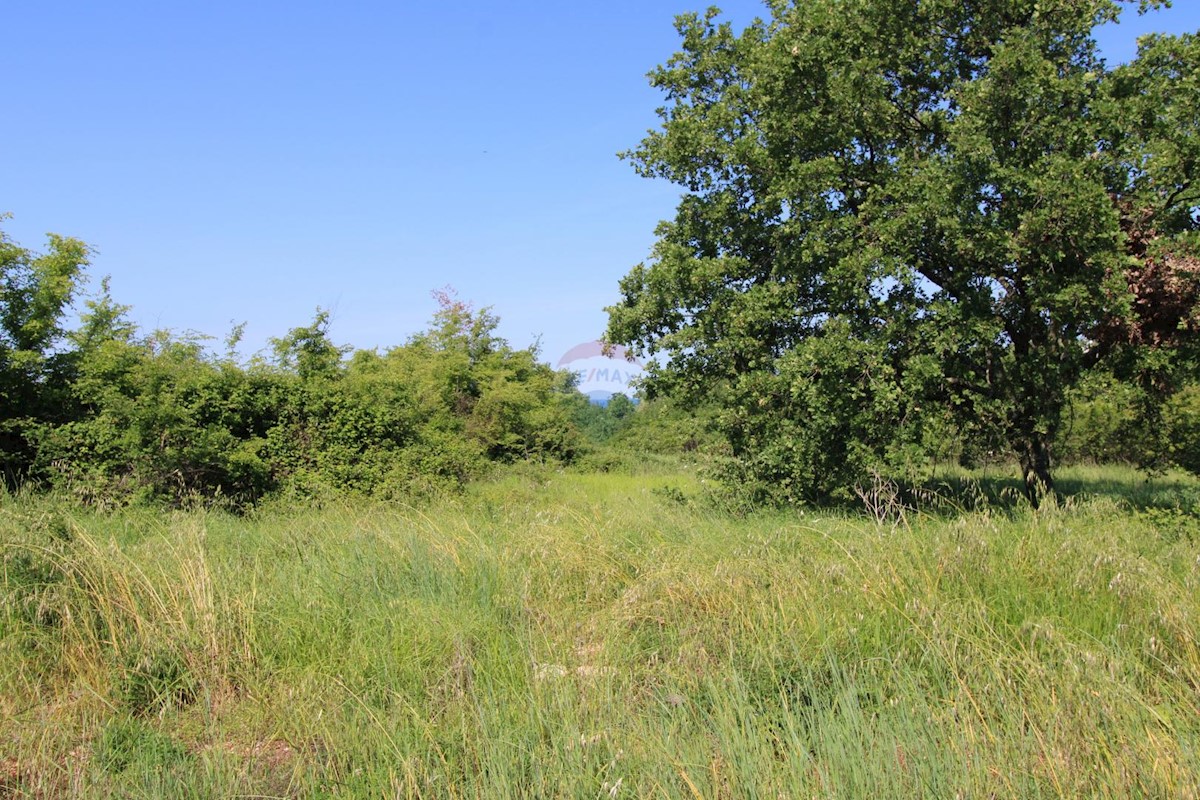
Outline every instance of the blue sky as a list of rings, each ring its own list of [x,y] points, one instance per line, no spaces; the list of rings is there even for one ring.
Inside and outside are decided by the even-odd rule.
[[[662,102],[644,75],[678,49],[673,17],[703,5],[682,0],[614,0],[604,3],[225,2],[40,2],[6,3],[0,63],[7,123],[0,127],[0,209],[16,215],[2,226],[15,241],[40,250],[47,230],[78,237],[97,248],[91,275],[112,275],[112,291],[140,325],[223,336],[234,323],[246,321],[246,353],[311,318],[318,305],[333,311],[333,339],[359,347],[387,347],[422,329],[436,308],[429,291],[450,284],[462,298],[493,307],[511,344],[524,347],[539,337],[547,361],[604,331],[603,307],[617,300],[617,280],[649,253],[656,221],[672,216],[677,189],[640,178],[614,154],[636,145]],[[1130,10],[1122,24],[1099,35],[1111,63],[1132,57],[1136,36],[1147,30],[1200,30],[1200,0],[1176,0],[1176,8],[1139,18]],[[720,5],[738,27],[766,10],[757,0],[732,0]]]

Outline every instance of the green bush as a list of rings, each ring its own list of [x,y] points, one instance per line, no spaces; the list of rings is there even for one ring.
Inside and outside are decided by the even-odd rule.
[[[66,422],[38,426],[34,475],[86,501],[110,505],[145,500],[181,505],[197,502],[244,507],[273,492],[297,499],[422,493],[455,487],[483,473],[490,463],[573,458],[580,442],[570,411],[572,389],[530,350],[516,350],[494,335],[495,316],[446,300],[430,330],[383,354],[361,350],[344,360],[347,349],[329,341],[327,315],[319,311],[313,322],[274,341],[274,358],[243,364],[210,353],[199,338],[178,338],[162,331],[140,339],[131,328],[108,325],[107,335],[88,334],[73,355],[75,375],[69,386],[78,413]]]
[[[1192,385],[1179,392],[1168,401],[1164,412],[1164,425],[1168,441],[1167,448],[1171,461],[1194,474],[1200,475],[1200,386]]]
[[[722,471],[722,477],[753,503],[814,503],[852,499],[851,488],[868,481],[875,472],[900,473],[915,463],[926,463],[921,446],[922,426],[918,423],[897,425],[894,421],[907,419],[912,400],[900,383],[882,351],[842,330],[800,342],[782,359],[777,374],[747,373],[728,390],[730,399],[717,419],[733,450]]]
[[[1135,384],[1120,381],[1110,375],[1090,375],[1070,394],[1058,446],[1059,460],[1068,463],[1146,463],[1153,438],[1146,422],[1147,398],[1144,392]]]

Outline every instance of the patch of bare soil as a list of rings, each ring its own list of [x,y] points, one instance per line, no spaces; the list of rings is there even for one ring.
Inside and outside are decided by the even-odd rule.
[[[212,746],[236,758],[245,764],[249,783],[258,795],[288,798],[293,795],[297,778],[303,770],[306,758],[319,751],[319,747],[299,748],[281,739],[266,739],[252,743],[228,742]]]

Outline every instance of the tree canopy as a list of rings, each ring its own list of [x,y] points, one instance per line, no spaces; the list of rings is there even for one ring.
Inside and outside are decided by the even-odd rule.
[[[1112,0],[810,0],[774,0],[769,15],[736,34],[715,9],[677,19],[683,49],[651,74],[651,83],[666,94],[660,125],[626,156],[643,176],[669,179],[685,188],[674,219],[661,224],[650,262],[635,267],[620,283],[621,300],[609,309],[608,339],[661,358],[651,368],[646,392],[720,399],[736,475],[782,501],[816,499],[843,491],[874,469],[897,468],[921,459],[932,429],[946,425],[993,438],[1018,458],[1031,499],[1052,488],[1051,452],[1069,390],[1091,369],[1106,368],[1166,388],[1199,329],[1200,40],[1194,35],[1144,37],[1133,63],[1110,68],[1097,53],[1094,26],[1117,19],[1123,7]]]
[[[48,235],[49,250],[41,255],[22,247],[0,230],[0,480],[13,484],[33,455],[28,431],[42,419],[62,419],[66,399],[61,378],[69,366],[69,359],[57,348],[66,335],[60,320],[76,294],[80,277],[88,262],[89,248],[77,239]],[[0,223],[9,215],[0,213]]]

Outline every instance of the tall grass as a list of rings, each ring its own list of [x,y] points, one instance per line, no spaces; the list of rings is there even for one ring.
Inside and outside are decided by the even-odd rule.
[[[1200,524],[1192,514],[1196,484],[1178,478],[1161,488],[1115,471],[1080,474],[1074,496],[1057,506],[882,516],[801,512],[729,516],[698,500],[698,484],[686,475],[561,474],[529,472],[475,487],[465,496],[413,508],[380,505],[268,510],[250,517],[132,511],[100,516],[42,499],[6,499],[0,511],[0,796],[33,797],[1010,797],[1197,797],[1200,768]]]

